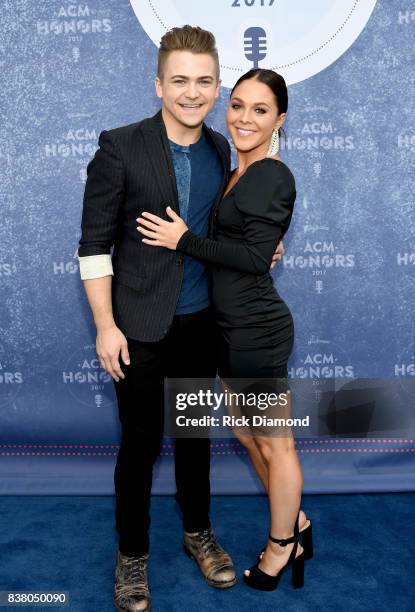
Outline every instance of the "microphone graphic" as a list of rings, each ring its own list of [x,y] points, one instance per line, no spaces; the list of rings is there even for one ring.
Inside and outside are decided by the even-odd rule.
[[[244,48],[245,56],[248,60],[253,62],[253,67],[258,69],[258,62],[262,60],[266,57],[266,52],[267,48],[266,41],[266,33],[264,29],[260,27],[250,27],[244,31]]]

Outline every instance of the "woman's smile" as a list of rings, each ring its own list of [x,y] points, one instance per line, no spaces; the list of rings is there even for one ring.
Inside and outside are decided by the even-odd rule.
[[[256,133],[256,130],[249,129],[236,127],[235,129],[240,136],[245,137],[250,136]]]

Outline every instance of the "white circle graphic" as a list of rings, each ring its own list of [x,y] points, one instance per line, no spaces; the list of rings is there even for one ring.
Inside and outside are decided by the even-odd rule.
[[[300,82],[320,72],[339,58],[353,43],[365,27],[376,4],[376,0],[290,0],[214,0],[194,2],[187,0],[130,0],[135,13],[142,26],[154,43],[158,46],[161,38],[168,29],[186,24],[197,25],[213,32],[216,38],[220,57],[221,76],[224,87],[232,87],[240,75],[254,67],[270,68],[282,74],[288,84]]]

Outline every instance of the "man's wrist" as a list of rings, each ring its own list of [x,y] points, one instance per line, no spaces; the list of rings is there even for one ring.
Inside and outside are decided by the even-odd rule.
[[[112,329],[117,328],[115,321],[112,319],[113,320],[101,321],[95,321],[97,332],[103,332],[108,331]]]

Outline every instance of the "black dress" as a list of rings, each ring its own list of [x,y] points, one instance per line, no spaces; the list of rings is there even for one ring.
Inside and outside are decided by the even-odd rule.
[[[290,311],[275,289],[270,271],[271,259],[280,238],[287,230],[291,220],[296,193],[294,176],[282,161],[266,158],[251,164],[234,186],[222,200],[218,208],[214,240],[195,235],[188,229],[178,242],[177,250],[212,265],[212,298],[222,338],[220,355],[219,374],[225,377],[287,377],[287,362],[292,349],[294,334],[293,320]]]

